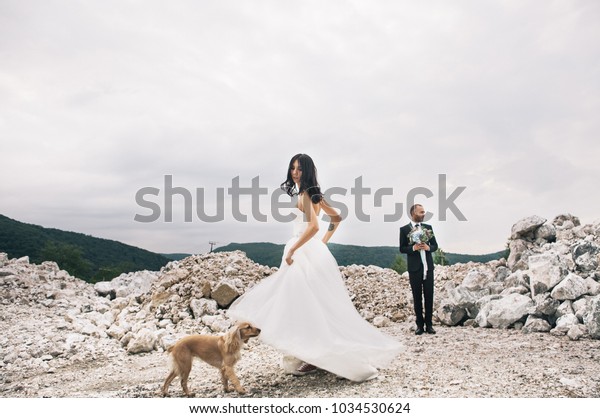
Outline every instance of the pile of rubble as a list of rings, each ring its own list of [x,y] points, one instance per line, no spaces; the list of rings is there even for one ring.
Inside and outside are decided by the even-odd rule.
[[[10,259],[0,252],[0,363],[1,375],[13,375],[30,370],[48,374],[65,365],[97,358],[120,358],[124,355],[164,350],[182,336],[194,333],[223,333],[233,324],[227,316],[227,309],[235,299],[278,270],[252,262],[242,251],[196,255],[169,263],[158,272],[141,271],[122,275],[110,281],[93,285],[71,276],[55,263],[30,264],[28,258]],[[550,222],[535,216],[523,219],[514,225],[509,243],[510,255],[507,260],[436,267],[435,319],[442,324],[521,329],[525,332],[547,332],[572,338],[600,338],[600,223],[581,225],[576,216],[560,215]],[[400,275],[392,270],[373,266],[351,265],[339,269],[354,305],[363,317],[380,327],[396,322],[414,322],[412,300],[407,273]]]
[[[129,294],[123,294],[111,301],[119,312],[107,332],[110,337],[117,339],[129,353],[147,352],[156,349],[165,349],[180,337],[192,333],[220,333],[228,330],[232,323],[226,316],[226,308],[248,288],[258,281],[272,273],[274,269],[256,264],[239,251],[189,256],[183,260],[171,262],[161,269],[149,283],[142,280],[137,282],[148,289],[143,293],[139,287],[133,286],[128,287]],[[118,295],[112,282],[95,284],[96,291],[107,296]]]
[[[227,316],[227,309],[231,303],[261,280],[279,269],[262,266],[252,261],[241,251],[196,255],[170,263],[159,272],[146,293],[141,293],[130,286],[131,296],[117,297],[111,303],[119,311],[114,322],[107,331],[108,335],[118,340],[131,353],[165,349],[181,336],[193,333],[223,333],[231,327],[232,322]],[[407,282],[394,271],[373,266],[353,266],[339,268],[354,304],[362,315],[377,326],[385,326],[392,321],[403,321],[412,311],[412,306],[408,299]],[[117,295],[122,287],[110,282],[96,284],[96,290],[103,295]]]
[[[106,331],[113,321],[116,311],[108,299],[98,296],[93,287],[82,280],[71,276],[54,262],[44,262],[40,265],[30,264],[28,257],[9,260],[5,253],[0,253],[0,370],[8,372],[32,370],[51,373],[59,367],[76,362],[87,361],[120,349],[115,341],[108,338]]]
[[[388,325],[390,321],[403,322],[413,314],[412,299],[407,275],[401,277],[395,270],[375,266],[352,265],[340,267],[341,273],[354,305],[363,317],[379,327]]]
[[[574,340],[588,337],[600,339],[600,223],[581,225],[577,217],[563,213],[550,222],[538,216],[527,217],[513,225],[508,245],[510,252],[509,259],[482,264],[472,264],[466,274],[456,275],[445,283],[441,301],[436,312],[440,322],[447,325],[468,325],[485,327],[521,329],[525,332],[550,332],[556,335],[567,335]]]

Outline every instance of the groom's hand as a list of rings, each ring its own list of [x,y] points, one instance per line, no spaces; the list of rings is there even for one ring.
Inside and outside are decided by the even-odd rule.
[[[430,249],[429,245],[428,245],[424,243],[418,243],[420,244],[416,244],[413,246],[413,250],[416,251],[422,250],[429,251]]]

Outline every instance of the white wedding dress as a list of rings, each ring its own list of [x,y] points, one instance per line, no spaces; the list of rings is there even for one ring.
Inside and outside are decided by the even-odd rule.
[[[228,312],[229,317],[235,320],[247,321],[261,329],[260,339],[288,356],[292,356],[353,381],[364,381],[377,376],[377,368],[385,368],[402,350],[401,343],[383,334],[360,316],[349,297],[336,261],[325,244],[314,236],[294,253],[292,266],[285,263],[285,257],[291,245],[295,243],[309,223],[303,221],[303,213],[295,208],[294,237],[287,242],[279,270],[257,284],[234,302]]]

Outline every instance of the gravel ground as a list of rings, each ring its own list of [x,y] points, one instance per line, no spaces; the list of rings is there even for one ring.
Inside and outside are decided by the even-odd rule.
[[[284,374],[279,366],[281,355],[267,345],[253,340],[247,345],[236,368],[238,376],[250,393],[243,395],[223,393],[217,370],[199,361],[195,362],[190,379],[190,386],[196,397],[211,398],[231,397],[294,398],[350,397],[355,398],[515,398],[600,397],[600,341],[587,339],[575,341],[546,334],[525,334],[520,331],[438,326],[436,335],[415,336],[409,322],[389,325],[381,330],[404,342],[406,349],[388,369],[382,371],[377,379],[361,383],[342,380],[325,371],[299,377]],[[167,355],[163,352],[129,355],[115,343],[115,349],[88,361],[84,360],[57,368],[50,373],[30,374],[24,371],[4,375],[0,381],[0,397],[100,397],[123,398],[158,397],[160,388],[167,374]],[[170,388],[171,397],[184,396],[177,379]]]

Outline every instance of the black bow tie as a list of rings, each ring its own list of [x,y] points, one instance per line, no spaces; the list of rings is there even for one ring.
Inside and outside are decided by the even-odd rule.
[[[422,224],[419,223],[415,224],[415,227],[420,227],[421,225]]]

